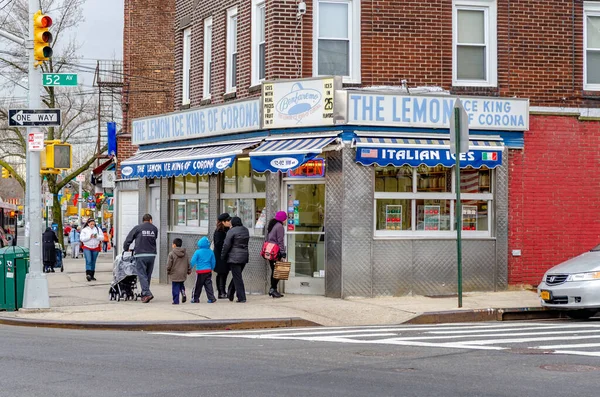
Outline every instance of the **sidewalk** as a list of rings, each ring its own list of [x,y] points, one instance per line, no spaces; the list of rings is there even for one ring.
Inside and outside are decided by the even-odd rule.
[[[48,273],[50,309],[34,310],[20,310],[16,312],[0,312],[0,323],[8,324],[21,319],[29,325],[45,325],[39,322],[68,323],[75,326],[94,323],[145,324],[221,323],[225,324],[243,320],[237,323],[260,320],[254,327],[283,326],[316,324],[330,326],[387,325],[418,321],[423,313],[438,312],[429,316],[435,322],[440,314],[455,314],[479,312],[491,314],[494,308],[515,308],[521,310],[540,307],[539,299],[535,293],[530,291],[479,292],[463,294],[463,309],[457,309],[457,298],[399,297],[336,299],[320,296],[311,296],[286,294],[284,298],[274,299],[266,295],[249,295],[247,304],[241,304],[222,299],[213,304],[206,303],[205,295],[201,295],[201,303],[171,305],[171,284],[159,284],[154,281],[151,287],[155,299],[146,305],[138,301],[109,301],[108,291],[112,278],[112,253],[100,254],[97,265],[95,282],[86,282],[84,259],[65,258],[65,273]]]

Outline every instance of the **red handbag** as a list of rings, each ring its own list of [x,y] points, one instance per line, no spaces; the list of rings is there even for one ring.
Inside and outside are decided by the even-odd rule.
[[[279,249],[279,244],[266,241],[265,241],[262,247],[260,254],[262,257],[268,260],[276,260],[278,259]]]

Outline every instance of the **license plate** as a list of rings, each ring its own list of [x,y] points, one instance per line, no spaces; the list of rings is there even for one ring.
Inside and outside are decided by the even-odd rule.
[[[540,296],[542,300],[547,301],[551,300],[551,295],[549,291],[544,291],[544,290],[540,292]]]

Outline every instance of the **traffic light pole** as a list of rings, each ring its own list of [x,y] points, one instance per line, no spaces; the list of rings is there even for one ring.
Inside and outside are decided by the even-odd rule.
[[[47,276],[42,272],[42,224],[40,215],[42,210],[41,193],[40,158],[40,151],[31,151],[28,143],[27,144],[27,181],[28,203],[27,210],[28,214],[26,228],[29,232],[30,269],[26,277],[23,304],[23,308],[29,309],[50,308],[49,300]],[[33,43],[34,37],[34,14],[39,10],[39,0],[29,0],[29,9],[28,16],[29,34],[26,43],[26,48],[28,52],[29,64],[28,86],[29,90],[29,109],[39,109],[41,105],[40,91],[41,87],[41,77],[40,68],[35,66],[36,61],[34,57]],[[29,138],[32,134],[41,132],[38,127],[27,127],[28,137],[26,142],[29,142]]]

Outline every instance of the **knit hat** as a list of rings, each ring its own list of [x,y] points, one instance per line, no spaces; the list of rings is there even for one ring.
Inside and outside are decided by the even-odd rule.
[[[219,215],[217,219],[222,222],[226,221],[231,220],[231,216],[227,213],[223,213]]]
[[[284,222],[287,218],[287,216],[286,212],[282,211],[276,212],[275,219],[280,222]]]

